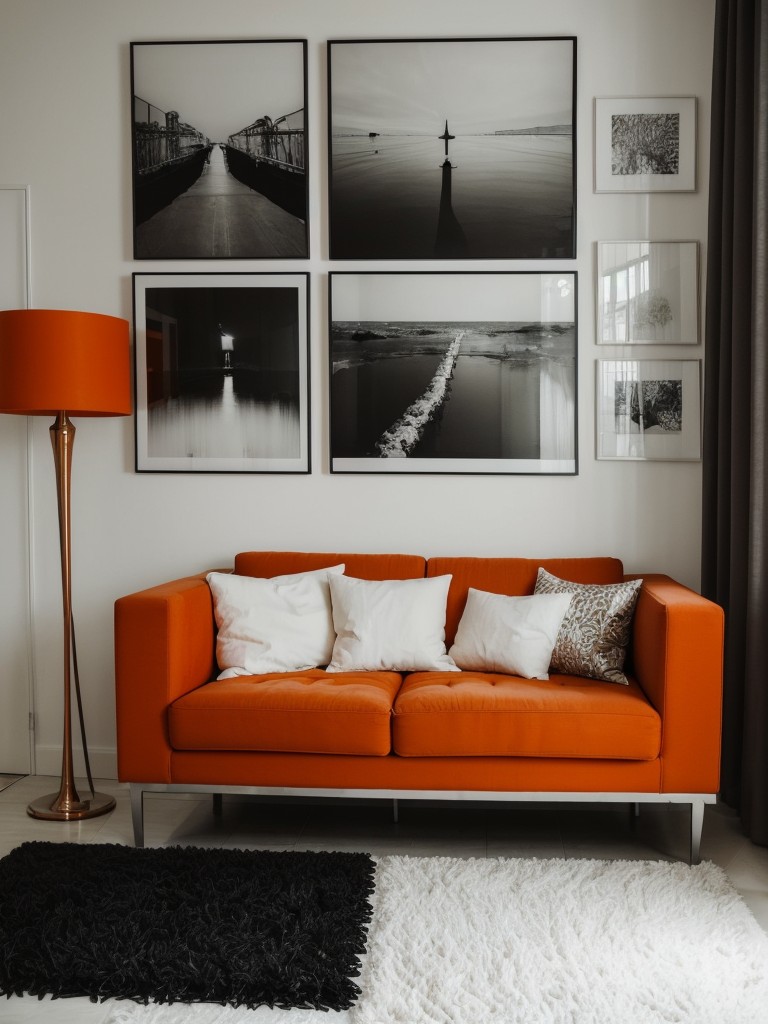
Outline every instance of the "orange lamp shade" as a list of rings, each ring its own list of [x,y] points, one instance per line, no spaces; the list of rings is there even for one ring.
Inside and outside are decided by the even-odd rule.
[[[67,310],[21,309],[0,311],[0,412],[28,415],[55,415],[62,411],[75,416],[129,415],[131,411],[129,339],[129,326],[126,320],[107,315]]]

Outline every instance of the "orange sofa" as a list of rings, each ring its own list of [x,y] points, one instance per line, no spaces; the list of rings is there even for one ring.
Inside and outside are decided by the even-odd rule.
[[[645,575],[635,610],[627,663],[628,685],[554,674],[546,681],[485,672],[374,672],[326,673],[323,669],[218,680],[215,653],[216,629],[211,592],[204,572],[118,599],[115,610],[118,763],[120,780],[131,784],[135,845],[143,845],[143,793],[189,791],[212,793],[219,806],[221,793],[521,801],[564,800],[687,803],[691,805],[691,861],[698,860],[704,805],[715,801],[719,783],[723,633],[722,609],[665,575]],[[442,557],[427,559],[412,555],[281,552],[245,552],[236,556],[233,572],[241,576],[270,577],[346,563],[346,575],[375,581],[452,575],[446,610],[446,645],[452,642],[470,588],[506,595],[532,594],[539,565],[560,578],[579,583],[613,584],[628,579],[619,560],[607,557],[550,559]]]

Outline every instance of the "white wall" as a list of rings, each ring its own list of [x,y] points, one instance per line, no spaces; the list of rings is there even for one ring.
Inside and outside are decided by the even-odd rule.
[[[312,475],[291,477],[260,475],[134,475],[131,420],[79,420],[73,471],[74,603],[91,747],[97,773],[114,770],[112,604],[122,594],[206,567],[229,565],[236,550],[255,548],[376,550],[487,555],[617,555],[629,571],[666,571],[696,588],[699,578],[701,464],[597,462],[594,457],[594,360],[604,353],[594,345],[594,241],[608,238],[698,239],[706,256],[708,126],[714,0],[438,0],[259,0],[0,0],[0,182],[32,186],[32,275],[35,304],[131,316],[131,271],[148,270],[220,271],[232,265],[216,261],[134,263],[131,251],[129,41],[307,37],[309,62],[312,254],[310,261],[237,261],[237,270],[310,270],[312,274]],[[578,260],[452,263],[450,269],[577,269],[579,273],[579,475],[575,477],[450,477],[330,476],[327,467],[327,280],[325,40],[331,38],[549,35],[578,36]],[[592,101],[595,96],[692,95],[698,97],[698,192],[691,194],[595,195],[592,190]],[[46,422],[33,424],[35,679],[38,771],[58,772],[60,733],[60,593],[53,475]],[[337,269],[395,269],[395,264],[344,264]],[[447,269],[444,264],[402,263],[397,269]],[[0,537],[6,544],[10,526],[2,519]],[[12,429],[0,416],[0,437]],[[675,353],[699,357],[700,348]]]

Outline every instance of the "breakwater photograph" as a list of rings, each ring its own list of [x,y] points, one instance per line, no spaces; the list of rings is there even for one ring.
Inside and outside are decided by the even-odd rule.
[[[575,39],[554,37],[547,39],[336,41],[329,42],[330,256],[338,259],[525,258],[573,258],[575,254]]]
[[[575,274],[502,273],[494,274],[332,273],[331,278],[331,467],[334,472],[436,473],[576,473],[576,363]]]

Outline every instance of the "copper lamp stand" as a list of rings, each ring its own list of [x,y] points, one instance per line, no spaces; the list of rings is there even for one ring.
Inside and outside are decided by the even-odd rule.
[[[59,793],[42,797],[29,804],[27,811],[32,817],[48,820],[80,820],[104,814],[115,806],[114,797],[94,792],[86,740],[78,671],[72,611],[71,586],[70,481],[75,428],[64,411],[58,413],[50,431],[56,475],[64,623],[64,712],[62,770]],[[75,785],[73,762],[71,715],[71,689],[72,668],[74,672],[75,690],[86,770],[91,796],[82,800]]]

